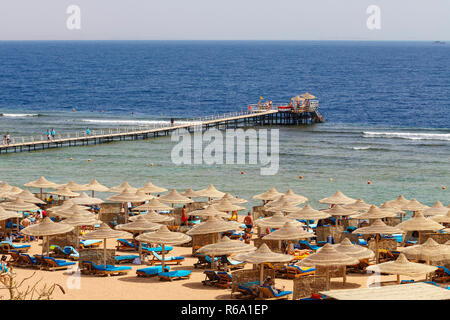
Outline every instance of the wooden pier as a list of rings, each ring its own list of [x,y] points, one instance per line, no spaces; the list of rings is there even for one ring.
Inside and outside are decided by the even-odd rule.
[[[54,148],[99,144],[117,141],[145,139],[168,135],[172,132],[179,129],[184,129],[190,132],[212,128],[223,129],[243,127],[263,126],[270,125],[277,126],[307,124],[324,121],[322,117],[317,110],[306,110],[302,112],[296,112],[289,110],[275,108],[273,109],[266,109],[252,110],[237,112],[220,116],[210,116],[198,119],[186,124],[174,125],[167,125],[150,128],[121,128],[92,131],[90,135],[86,133],[66,134],[66,138],[58,134],[55,139],[48,140],[43,137],[37,140],[33,138],[28,141],[24,138],[15,138],[10,144],[4,145],[0,145],[0,154],[19,152],[28,152]],[[23,140],[18,143],[17,140]]]

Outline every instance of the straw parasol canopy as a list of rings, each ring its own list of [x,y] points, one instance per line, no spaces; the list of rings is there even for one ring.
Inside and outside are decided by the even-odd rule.
[[[426,216],[443,215],[447,214],[447,213],[449,209],[444,206],[443,205],[440,201],[436,201],[433,206],[429,208],[422,210],[422,213]]]
[[[75,204],[84,205],[91,205],[100,204],[104,202],[102,199],[90,197],[84,192],[83,191],[79,197],[72,198],[74,199],[72,200]]]
[[[137,190],[138,189],[133,187],[126,181],[123,182],[123,183],[117,186],[116,186],[109,188],[108,192],[117,193],[121,193],[125,191],[126,189],[130,192],[131,192],[135,193]]]
[[[323,211],[321,211],[314,209],[308,204],[303,207],[304,208],[299,208],[298,210],[291,213],[286,216],[288,218],[302,220],[300,219],[313,220],[317,220],[329,218],[331,215]]]
[[[223,199],[225,199],[229,201],[233,204],[240,204],[247,203],[248,201],[244,199],[236,197],[234,197],[229,193],[225,193],[225,194],[221,199],[213,200],[212,199],[211,203],[216,203]]]
[[[235,211],[245,210],[246,208],[244,207],[232,204],[229,200],[225,199],[221,199],[220,201],[212,205],[214,208],[215,209],[226,212]]]
[[[72,207],[74,205],[76,205],[82,208],[83,209],[88,210],[88,208],[84,206],[80,205],[78,205],[72,200],[74,199],[68,199],[64,201],[62,205],[48,208],[48,211],[51,212],[55,212],[68,209]]]
[[[54,235],[66,233],[71,231],[75,228],[69,224],[57,223],[53,222],[50,217],[46,217],[39,223],[31,225],[22,229],[20,232],[25,235],[47,237],[47,255],[49,252],[49,242],[48,237]],[[42,253],[44,253],[44,245],[42,248]]]
[[[450,246],[443,244],[439,244],[434,240],[432,238],[428,238],[424,243],[425,244],[410,246],[411,247],[406,247],[401,251],[407,258],[411,259],[420,260],[424,260],[430,263],[431,261],[436,262],[446,262],[450,261]]]
[[[360,211],[366,211],[370,209],[371,205],[366,203],[363,199],[359,198],[353,203],[343,205],[343,208],[348,209]]]
[[[153,184],[149,181],[142,187],[138,189],[141,190],[145,192],[146,193],[159,193],[168,191],[166,188],[160,187]]]
[[[281,208],[284,207],[295,206],[304,203],[303,199],[296,198],[287,196],[283,194],[274,200],[273,200],[269,202],[264,205],[264,208],[273,208],[277,207]]]
[[[222,218],[228,218],[229,215],[224,212],[218,210],[213,207],[215,206],[209,205],[203,209],[191,211],[187,214],[191,216],[207,217],[214,216]]]
[[[290,213],[295,212],[301,209],[301,208],[296,205],[286,202],[288,201],[283,201],[281,205],[277,206],[275,206],[265,207],[264,210],[268,212],[279,212]]]
[[[72,191],[84,191],[88,190],[86,185],[84,185],[78,184],[73,181],[68,181],[70,182],[64,185],[63,184],[63,188],[64,186],[68,188]]]
[[[230,240],[226,235],[218,242],[213,244],[209,244],[200,248],[195,252],[199,253],[212,256],[218,256],[235,254],[244,253],[257,250],[253,245],[246,244],[238,240]]]
[[[146,200],[144,201],[150,200],[156,197],[150,194],[145,193],[143,190],[138,189],[136,193],[136,195],[141,197]]]
[[[397,225],[396,224],[396,228],[399,228],[405,231],[437,231],[445,228],[444,227],[444,226],[430,219],[425,218],[421,212],[417,211],[415,216],[410,219],[403,222]]]
[[[29,187],[33,187],[43,189],[51,188],[54,189],[61,187],[61,185],[49,181],[44,177],[42,176],[38,179],[24,184],[24,186]]]
[[[213,198],[222,198],[225,194],[225,193],[220,191],[215,188],[213,184],[210,184],[207,188],[203,189],[197,191],[198,194],[204,197]]]
[[[191,241],[191,237],[183,233],[179,232],[172,232],[168,230],[167,226],[163,225],[157,231],[153,232],[148,232],[138,236],[136,240],[140,242],[162,244],[162,270],[164,270],[165,258],[165,245],[176,245],[186,243]]]
[[[95,191],[100,192],[108,192],[109,190],[109,188],[101,184],[94,178],[87,184],[85,186],[87,191],[88,190],[92,191],[92,192],[91,196],[94,197],[94,193]]]
[[[132,231],[154,231],[158,230],[161,226],[161,224],[156,223],[152,222],[147,219],[142,215],[139,215],[134,221],[124,224],[120,224],[115,227],[115,229],[119,230]]]
[[[84,226],[100,225],[102,222],[98,220],[97,219],[95,215],[91,213],[86,213],[79,211],[74,213],[69,217],[60,222],[73,226],[76,230],[76,234],[77,240],[76,244],[77,250],[79,247],[79,240],[80,236],[79,227]]]
[[[313,254],[306,257],[295,265],[301,266],[318,267],[316,266],[326,267],[326,276],[329,283],[330,281],[330,275],[329,271],[330,267],[344,267],[344,273],[343,281],[345,284],[346,278],[346,274],[345,267],[349,265],[354,265],[359,263],[358,259],[354,257],[341,252],[337,251],[333,245],[327,243]]]
[[[133,235],[129,233],[124,231],[111,229],[106,223],[102,223],[98,229],[94,231],[87,233],[82,236],[82,239],[88,240],[89,239],[104,239],[103,244],[104,242],[104,265],[106,268],[106,243],[107,239],[115,238],[113,239],[122,238],[128,238],[132,236]]]
[[[232,222],[226,221],[215,216],[210,216],[207,221],[199,224],[195,226],[191,229],[186,232],[186,234],[191,235],[200,235],[207,234],[224,232],[232,230],[237,230],[240,225]]]
[[[147,200],[146,196],[136,194],[137,189],[135,188],[131,189],[129,188],[125,188],[117,195],[112,196],[106,199],[106,200],[110,201],[119,202],[143,202]]]
[[[336,217],[345,216],[350,216],[359,214],[359,212],[355,210],[351,209],[346,209],[342,207],[343,206],[336,204],[338,205],[334,205],[331,209],[328,209],[323,211],[333,216],[338,216]]]
[[[280,197],[281,196],[285,194],[279,192],[273,187],[266,192],[259,194],[253,196],[253,199],[256,199],[266,201],[270,201]]]
[[[159,198],[153,198],[155,199],[151,199],[149,202],[139,206],[133,209],[133,211],[147,211],[151,210],[160,211],[169,211],[173,208],[162,203],[157,199]]]
[[[448,210],[446,214],[444,215],[437,215],[430,218],[431,219],[439,223],[450,223],[450,210],[448,209],[446,210]]]
[[[401,208],[404,206],[406,206],[410,201],[411,200],[407,200],[403,195],[399,195],[395,200],[391,200],[386,202],[387,205],[390,206]]]
[[[7,193],[9,196],[13,196],[17,195],[23,191],[24,190],[16,186],[12,186]]]
[[[282,215],[282,214],[278,212],[273,215],[273,216],[265,218],[257,219],[254,221],[254,225],[261,228],[280,228],[284,226],[287,222],[291,222],[294,226],[298,227],[302,227],[303,223],[300,222],[287,217]]]
[[[419,263],[414,263],[409,261],[403,253],[400,253],[399,257],[395,261],[391,261],[374,265],[368,266],[365,270],[383,273],[394,274],[398,275],[397,280],[398,284],[400,281],[399,275],[404,275],[413,277],[417,276],[421,274],[426,274],[436,271],[437,267]]]
[[[183,204],[195,202],[193,200],[180,194],[174,189],[172,189],[168,194],[160,197],[159,196],[159,200],[165,202],[173,204],[171,205],[178,204]]]
[[[362,220],[363,219],[380,219],[388,217],[395,217],[396,213],[391,211],[383,210],[374,205],[371,205],[369,210],[363,213],[356,215],[355,215],[350,218],[358,219]]]
[[[92,214],[89,210],[82,206],[75,204],[72,205],[72,206],[57,210],[51,211],[50,214],[52,216],[57,216],[61,218],[68,218],[72,216],[77,213],[83,214],[86,215],[90,215]]]
[[[59,188],[55,191],[49,192],[50,194],[54,194],[59,196],[68,197],[76,197],[80,195],[79,193],[76,193],[69,189],[68,187],[64,186]]]
[[[389,205],[387,202],[384,202],[379,208],[383,210],[393,212],[397,214],[404,214],[405,212],[399,207]]]
[[[267,235],[262,238],[264,240],[296,240],[310,238],[315,237],[314,233],[307,232],[300,228],[294,221],[290,221],[285,223],[282,227],[275,231]]]
[[[375,254],[374,253],[373,251],[365,247],[358,245],[352,244],[349,238],[344,238],[340,243],[333,246],[335,250],[348,256],[355,258],[359,260],[365,259],[369,259],[373,258]]]
[[[195,191],[191,188],[188,188],[185,192],[181,193],[181,195],[189,198],[197,197],[201,197],[201,195],[197,194],[199,193]]]
[[[7,194],[10,189],[11,191],[12,186],[7,183],[8,182],[3,182],[0,186],[0,194]]]
[[[22,216],[22,215],[16,212],[12,211],[8,211],[4,209],[0,205],[0,221],[1,221],[13,218],[21,218]]]
[[[291,200],[298,201],[302,201],[301,203],[308,201],[308,198],[299,194],[295,194],[292,189],[288,189],[286,193],[284,194],[286,199]]]
[[[422,204],[418,201],[415,199],[411,199],[407,204],[401,207],[402,210],[415,211],[423,210],[429,208],[428,206]]]
[[[307,100],[313,99],[317,99],[317,97],[307,92],[306,92],[303,94],[299,95],[299,97]]]
[[[148,213],[144,214],[142,214],[130,217],[129,219],[130,221],[134,221],[137,219],[141,216],[143,217],[150,222],[159,223],[169,222],[174,220],[174,217],[169,216],[165,215],[159,214],[152,210],[149,210]]]
[[[32,203],[26,202],[20,198],[16,198],[16,200],[9,202],[4,202],[0,204],[4,209],[14,211],[32,211],[37,210],[40,208]]]
[[[17,194],[16,194],[6,197],[10,200],[17,200],[15,199],[20,198],[25,202],[27,202],[35,204],[45,204],[45,202],[41,200],[36,197],[28,190],[23,190],[23,191]]]
[[[333,195],[329,197],[319,200],[320,203],[331,204],[340,205],[351,204],[355,202],[356,202],[356,200],[352,198],[348,197],[341,192],[339,191],[335,191],[337,192]]]

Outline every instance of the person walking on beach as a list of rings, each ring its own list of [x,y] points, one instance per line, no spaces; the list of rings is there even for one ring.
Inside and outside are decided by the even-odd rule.
[[[184,205],[182,209],[182,214],[181,218],[182,224],[180,225],[187,225],[188,220],[186,212],[186,206]]]

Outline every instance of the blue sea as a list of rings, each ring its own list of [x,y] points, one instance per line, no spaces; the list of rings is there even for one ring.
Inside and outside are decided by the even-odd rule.
[[[212,183],[219,189],[247,199],[274,186],[283,193],[289,188],[309,198],[313,207],[322,207],[316,201],[339,190],[354,198],[363,198],[366,202],[378,204],[402,194],[409,199],[414,198],[430,206],[437,200],[449,204],[450,172],[450,44],[437,44],[430,42],[282,41],[78,41],[15,41],[0,43],[0,131],[16,138],[41,135],[52,128],[59,133],[133,126],[144,127],[166,122],[173,116],[176,122],[188,121],[203,116],[245,110],[249,104],[258,102],[260,97],[279,103],[288,103],[291,97],[308,91],[319,98],[319,109],[327,122],[306,126],[280,127],[280,169],[275,176],[261,176],[259,165],[177,165],[172,163],[170,154],[174,144],[169,137],[129,142],[121,142],[92,146],[65,148],[26,153],[0,155],[0,180],[19,186],[42,175],[57,183],[75,182],[86,183],[94,177],[107,186],[119,185],[124,180],[137,187],[150,180],[155,184],[181,191],[187,188],[200,189]],[[249,201],[248,208],[259,202]]]

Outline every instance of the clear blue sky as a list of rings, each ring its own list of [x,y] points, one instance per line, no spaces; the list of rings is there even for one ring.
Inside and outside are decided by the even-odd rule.
[[[0,40],[164,40],[244,40],[248,39],[261,40],[450,40],[450,0],[318,0],[312,1],[296,0],[99,0],[2,0],[0,4]],[[365,11],[369,5],[378,5],[381,10],[381,30],[370,30],[365,26],[368,15]],[[69,16],[66,12],[67,7],[72,4],[81,7],[81,30],[67,30],[66,21]]]

